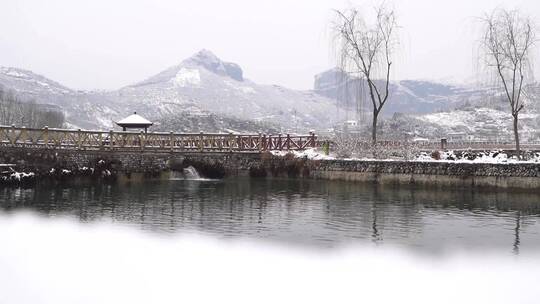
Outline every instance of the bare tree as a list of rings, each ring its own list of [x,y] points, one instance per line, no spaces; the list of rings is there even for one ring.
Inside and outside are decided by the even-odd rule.
[[[520,142],[518,126],[520,112],[525,108],[525,90],[528,83],[533,80],[533,75],[531,65],[531,60],[532,50],[535,43],[535,35],[532,22],[529,18],[523,16],[516,10],[511,11],[499,9],[482,19],[484,27],[483,48],[487,56],[487,65],[495,70],[498,76],[500,83],[504,90],[505,99],[509,103],[512,117],[513,117],[513,128],[516,148],[516,152],[520,157]]]
[[[45,126],[54,127],[58,128],[63,126],[65,119],[64,115],[60,110],[52,109],[45,105],[38,104],[33,100],[25,101],[18,97],[13,91],[7,90],[7,91],[0,87],[0,125],[14,125],[23,126],[31,128],[41,128]]]
[[[352,76],[360,78],[367,82],[369,99],[371,100],[373,113],[372,120],[372,144],[377,145],[377,125],[379,114],[389,98],[389,89],[392,63],[392,54],[397,44],[397,26],[395,14],[384,5],[375,8],[376,18],[374,24],[367,24],[360,14],[359,9],[353,8],[341,11],[336,10],[336,20],[333,24],[333,29],[338,50],[340,65],[344,70]]]
[[[17,99],[12,91],[6,91],[0,88],[0,124],[7,125],[12,125],[15,121],[15,114],[14,116],[15,108],[17,103]]]

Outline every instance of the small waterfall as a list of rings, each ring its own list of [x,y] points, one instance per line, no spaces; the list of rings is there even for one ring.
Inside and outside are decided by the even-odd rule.
[[[173,171],[175,170],[171,171],[170,179],[173,180],[181,180],[185,179],[184,173],[179,171]]]
[[[183,172],[185,179],[201,179],[201,177],[198,172],[193,166],[189,166],[189,167],[183,169]]]
[[[189,166],[179,171],[172,170],[171,172],[170,179],[173,180],[193,180],[204,181],[209,180],[201,176],[197,170],[192,166]]]

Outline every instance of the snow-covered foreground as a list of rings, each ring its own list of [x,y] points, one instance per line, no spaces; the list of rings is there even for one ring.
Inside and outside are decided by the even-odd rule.
[[[81,224],[67,220],[44,219],[31,215],[0,215],[0,303],[245,303],[537,303],[540,292],[536,285],[540,266],[539,256],[470,255],[460,254],[444,256],[416,256],[382,247],[360,247],[331,251],[317,252],[313,249],[289,248],[263,243],[219,241],[199,236],[185,236],[162,237],[108,224]]]

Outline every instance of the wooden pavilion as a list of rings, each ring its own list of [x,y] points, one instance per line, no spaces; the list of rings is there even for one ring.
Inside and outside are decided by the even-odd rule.
[[[153,123],[134,112],[135,113],[115,123],[119,126],[122,127],[123,131],[127,131],[127,129],[144,129],[145,133],[146,133],[148,128],[153,125]]]

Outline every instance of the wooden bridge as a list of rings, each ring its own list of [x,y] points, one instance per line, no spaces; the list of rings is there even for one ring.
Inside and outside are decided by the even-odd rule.
[[[158,133],[107,131],[73,130],[61,129],[51,129],[47,128],[37,129],[0,126],[0,146],[15,147],[73,150],[118,151],[140,151],[184,153],[189,152],[232,152],[255,153],[278,150],[293,151],[299,151],[317,146],[317,136],[313,133],[304,136],[253,134],[240,134],[196,133],[192,134],[164,133]]]
[[[0,126],[0,146],[9,147],[37,148],[71,150],[108,151],[125,151],[174,152],[182,153],[189,152],[231,152],[254,153],[269,151],[300,151],[310,148],[320,147],[323,142],[313,133],[306,135],[283,135],[216,133],[151,133],[139,132],[74,130],[44,128],[40,129]],[[422,151],[445,150],[513,150],[515,146],[512,142],[489,142],[481,141],[477,142],[463,141],[456,142],[450,141],[442,145],[440,141],[419,142],[393,141],[380,140],[378,144],[379,149],[384,149],[390,151],[401,151],[413,149]],[[359,140],[356,144],[356,148],[362,150],[371,150],[371,142]],[[540,143],[525,143],[521,145],[523,150],[540,150]]]

